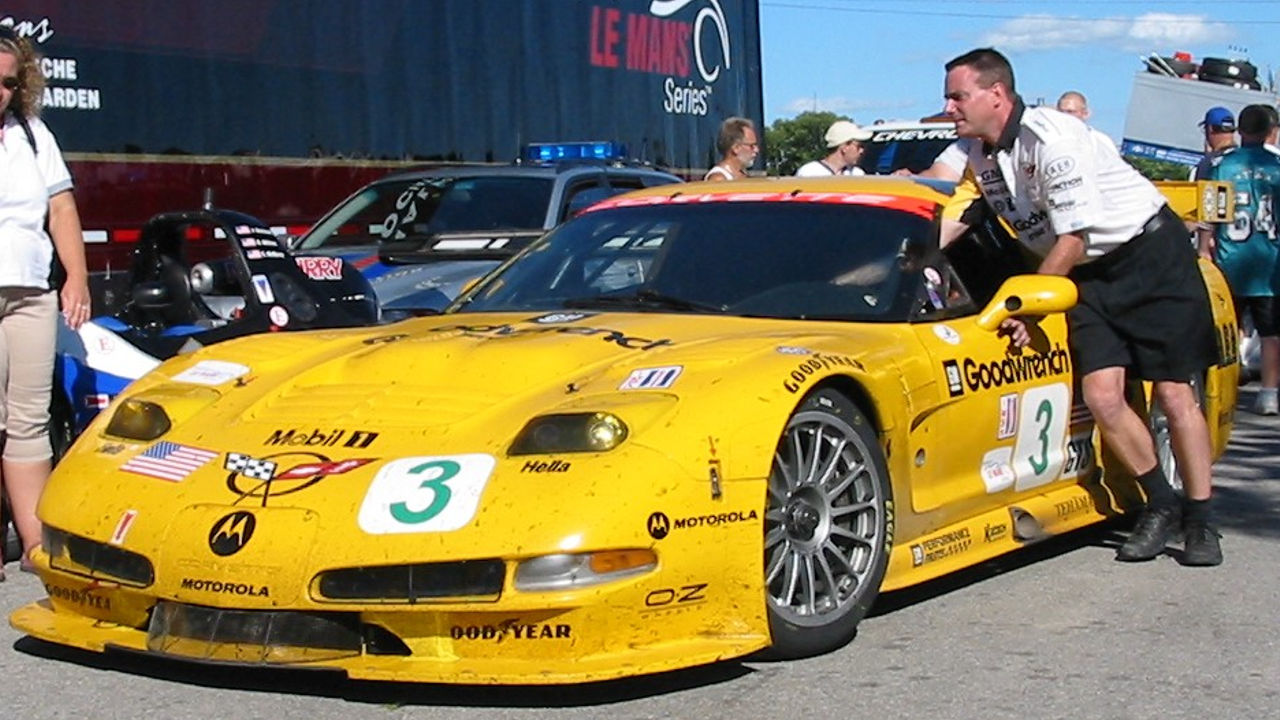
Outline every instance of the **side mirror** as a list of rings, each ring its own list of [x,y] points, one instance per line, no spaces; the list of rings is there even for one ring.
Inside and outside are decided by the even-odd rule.
[[[1075,306],[1078,300],[1078,290],[1074,282],[1065,277],[1053,275],[1033,274],[1012,276],[1005,281],[977,319],[978,326],[984,330],[995,331],[1006,318],[1027,315],[1042,315],[1058,312],[1065,312]]]

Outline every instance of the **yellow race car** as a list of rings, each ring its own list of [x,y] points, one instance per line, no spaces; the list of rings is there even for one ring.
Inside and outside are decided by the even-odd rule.
[[[1074,285],[1064,278],[1020,275],[995,233],[981,228],[941,253],[937,239],[944,192],[927,183],[889,178],[785,180],[659,187],[612,199],[554,230],[461,296],[446,314],[381,327],[243,338],[172,359],[122,393],[60,462],[38,508],[47,530],[35,560],[49,596],[12,614],[15,628],[46,641],[100,652],[116,649],[204,661],[336,669],[352,678],[450,683],[569,683],[651,673],[742,656],[767,648],[778,657],[817,654],[846,644],[879,592],[910,586],[1121,513],[1135,504],[1135,484],[1109,463],[1074,387],[1064,313],[1077,300]],[[1234,313],[1221,275],[1202,265],[1222,338],[1221,363],[1198,380],[1217,453],[1230,435],[1236,388]],[[1003,317],[1031,318],[1034,342],[1020,351],[995,331]],[[1132,402],[1147,411],[1140,385]]]

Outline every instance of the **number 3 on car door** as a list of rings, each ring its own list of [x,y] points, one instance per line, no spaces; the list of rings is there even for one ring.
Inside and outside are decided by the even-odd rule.
[[[1015,488],[1019,491],[1046,484],[1058,478],[1065,459],[1065,443],[1070,411],[1070,390],[1064,382],[1032,388],[1023,393],[1013,457],[1013,463],[1016,479]]]

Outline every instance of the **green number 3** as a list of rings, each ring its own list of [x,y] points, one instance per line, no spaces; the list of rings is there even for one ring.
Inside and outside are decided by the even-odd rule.
[[[1035,418],[1037,422],[1043,422],[1043,426],[1040,431],[1039,436],[1041,443],[1040,456],[1038,460],[1034,455],[1028,458],[1034,472],[1038,475],[1044,473],[1048,466],[1047,452],[1049,448],[1049,427],[1051,423],[1053,414],[1052,405],[1048,399],[1040,401]]]
[[[428,521],[443,511],[450,501],[452,492],[446,483],[460,472],[460,465],[455,461],[444,460],[423,463],[411,469],[408,473],[416,475],[437,468],[440,472],[437,476],[421,481],[419,489],[430,489],[433,493],[432,502],[422,511],[411,511],[405,502],[398,502],[390,505],[390,513],[397,521],[408,524],[416,524]]]

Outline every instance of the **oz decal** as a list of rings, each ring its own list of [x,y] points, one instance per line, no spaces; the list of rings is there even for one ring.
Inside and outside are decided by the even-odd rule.
[[[1015,488],[1019,491],[1046,484],[1059,477],[1065,460],[1064,448],[1071,403],[1069,387],[1063,382],[1030,389],[1023,393],[1012,462],[1016,478]]]
[[[358,514],[358,526],[368,534],[447,532],[462,528],[470,522],[476,513],[481,495],[497,461],[492,456],[483,454],[400,458],[383,465],[371,483]]]

